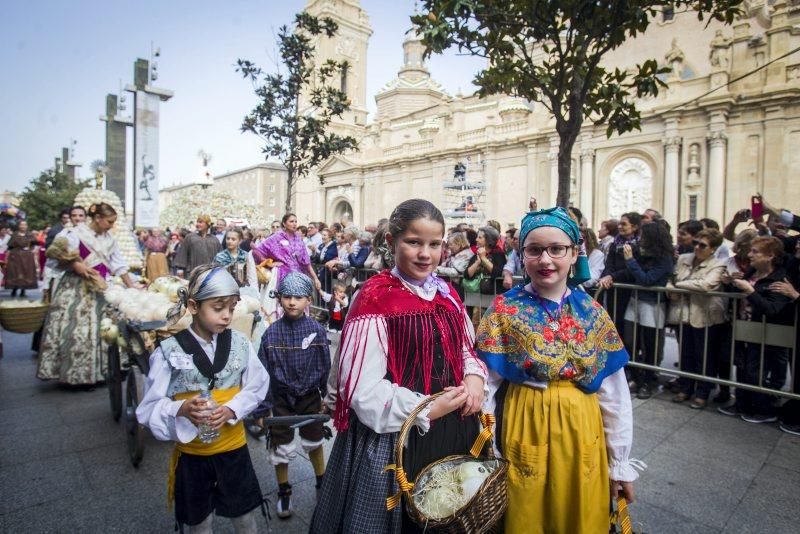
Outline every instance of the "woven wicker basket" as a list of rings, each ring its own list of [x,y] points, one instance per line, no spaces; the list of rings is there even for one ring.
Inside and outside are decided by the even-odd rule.
[[[490,474],[473,497],[450,517],[436,519],[427,517],[415,506],[412,496],[413,483],[406,480],[402,467],[404,446],[408,433],[413,426],[417,416],[425,407],[445,392],[441,392],[427,398],[409,414],[400,431],[397,442],[395,471],[400,489],[405,498],[406,510],[410,518],[427,531],[439,533],[483,533],[490,532],[506,511],[508,504],[506,483],[508,468],[507,460],[494,458],[491,435],[491,425],[493,418],[484,414],[480,419],[484,427],[484,432],[486,456],[478,456],[483,451],[475,450],[480,443],[480,437],[470,454],[448,456],[430,464],[421,470],[417,477],[418,481],[426,473],[437,465],[459,459],[477,460],[496,460],[499,464],[498,468]],[[386,505],[392,502],[394,498],[389,498]]]
[[[50,306],[48,303],[42,303],[36,306],[12,307],[0,307],[0,324],[5,330],[16,333],[25,334],[35,332],[41,328],[43,324]]]

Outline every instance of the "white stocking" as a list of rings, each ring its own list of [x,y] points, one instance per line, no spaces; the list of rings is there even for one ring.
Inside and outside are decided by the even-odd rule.
[[[256,519],[256,512],[260,509],[257,508],[245,514],[235,518],[232,518],[232,523],[236,534],[254,534],[257,532]]]
[[[210,513],[199,525],[189,526],[188,530],[189,534],[213,534],[213,513]]]

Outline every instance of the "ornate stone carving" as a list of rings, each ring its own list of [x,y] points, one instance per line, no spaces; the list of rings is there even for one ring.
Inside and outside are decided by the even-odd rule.
[[[709,60],[712,67],[716,70],[727,70],[730,64],[729,53],[732,39],[724,36],[722,30],[717,30],[714,37],[710,43],[711,49],[709,55]]]
[[[708,142],[711,147],[725,146],[727,143],[727,134],[723,131],[715,131],[717,132],[712,132],[707,135],[706,138]]]
[[[583,149],[582,148],[580,155],[582,161],[590,161],[594,159],[595,153],[595,149],[593,148],[588,147]]]
[[[665,147],[667,152],[671,152],[679,150],[682,144],[682,138],[678,136],[674,136],[672,137],[668,137],[663,139],[663,143]]]
[[[671,48],[665,56],[665,60],[672,70],[671,77],[680,78],[683,67],[683,62],[685,58],[685,55],[682,50],[678,47],[676,38],[672,38]]]
[[[690,188],[699,188],[702,184],[702,179],[700,175],[700,145],[694,142],[689,148],[689,154],[688,169],[686,181],[686,186]]]
[[[631,157],[625,159],[616,165],[611,173],[609,183],[609,216],[619,218],[623,213],[634,210],[640,212],[652,207],[653,172],[649,165],[641,158]]]

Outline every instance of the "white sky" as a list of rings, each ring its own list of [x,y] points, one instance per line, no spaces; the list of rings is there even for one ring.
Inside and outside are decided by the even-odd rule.
[[[57,0],[5,1],[0,23],[0,57],[5,71],[0,82],[0,121],[7,133],[0,146],[0,188],[20,192],[31,178],[50,166],[71,139],[77,140],[74,159],[85,164],[79,175],[90,176],[89,163],[105,156],[105,124],[98,119],[104,113],[106,93],[118,93],[120,84],[131,83],[135,58],[149,58],[151,41],[161,48],[162,55],[158,62],[159,78],[154,85],[174,91],[175,97],[161,106],[160,187],[190,181],[198,174],[200,148],[213,155],[210,167],[214,173],[223,173],[263,161],[257,137],[239,132],[241,120],[256,102],[250,85],[233,70],[237,58],[248,58],[267,68],[275,56],[275,32],[306,4],[300,0],[160,1],[149,0],[112,2],[96,0],[65,2]],[[374,94],[395,76],[402,63],[402,41],[414,8],[413,0],[362,0],[374,31],[369,44],[367,93],[370,110],[375,111]],[[471,81],[483,60],[453,54],[432,59],[430,67],[434,78],[450,93],[474,91]]]

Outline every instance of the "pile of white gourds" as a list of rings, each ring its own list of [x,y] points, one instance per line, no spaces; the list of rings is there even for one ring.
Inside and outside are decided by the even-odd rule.
[[[126,288],[115,284],[109,285],[104,294],[106,301],[112,306],[119,310],[126,319],[139,322],[166,321],[167,314],[178,300],[178,289],[187,285],[187,281],[171,276],[157,278],[146,290],[131,288]],[[234,319],[239,316],[254,313],[261,308],[258,300],[249,296],[242,296],[236,306],[234,313]],[[177,326],[188,326],[191,322],[191,315],[185,311]]]
[[[25,299],[12,299],[10,300],[6,300],[0,301],[0,308],[20,308],[35,307],[39,307],[43,305],[42,301],[32,301]]]
[[[483,483],[497,467],[497,462],[492,460],[488,461],[455,460],[450,462],[445,462],[437,465],[423,475],[416,483],[412,497],[418,510],[430,519],[441,519],[451,516],[468,502],[478,491]]]

